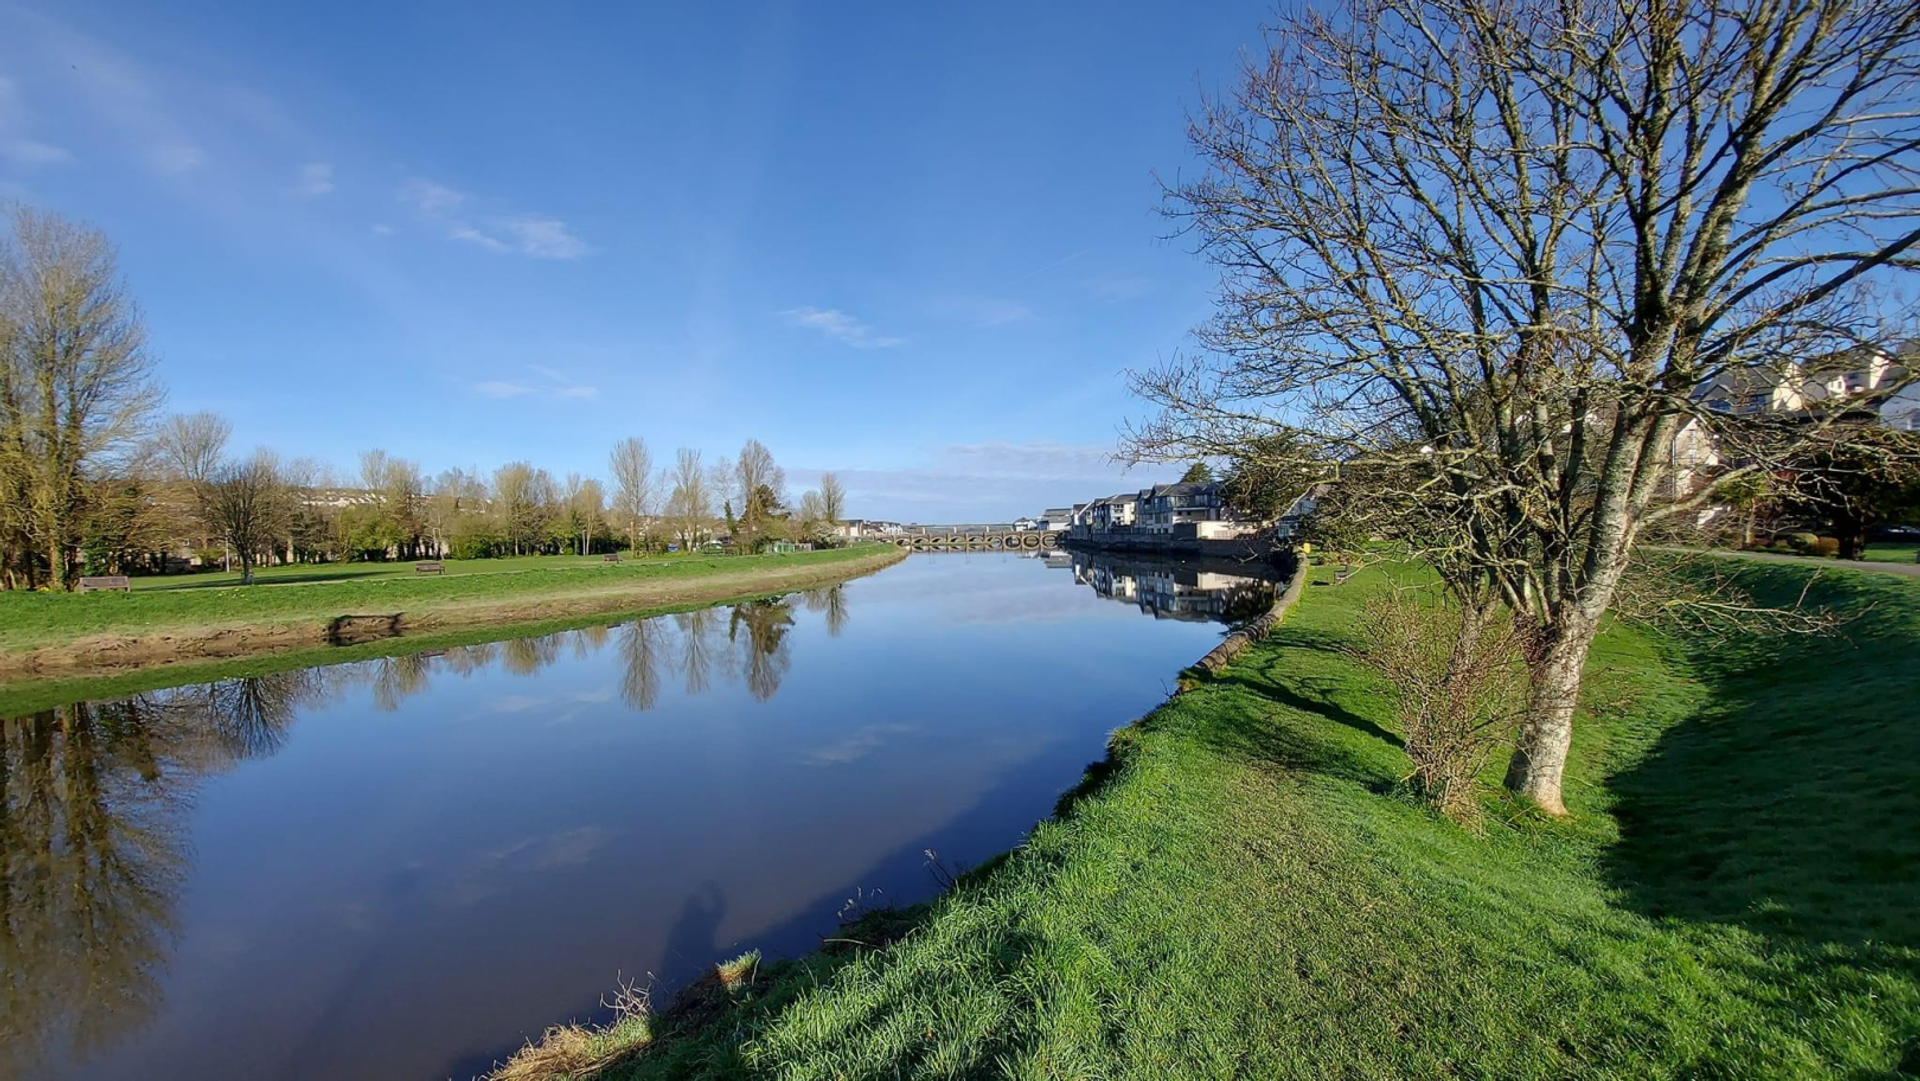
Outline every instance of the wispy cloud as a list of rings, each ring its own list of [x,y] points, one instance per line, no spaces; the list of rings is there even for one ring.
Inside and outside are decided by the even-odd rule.
[[[468,199],[464,192],[421,178],[415,178],[402,187],[398,196],[399,200],[424,214],[432,215],[452,210],[462,205]]]
[[[1147,278],[1139,276],[1101,276],[1087,279],[1083,284],[1088,293],[1094,298],[1107,303],[1116,303],[1140,297],[1149,291],[1151,284]]]
[[[295,191],[303,196],[316,197],[330,193],[336,189],[332,164],[325,162],[310,162],[300,166],[295,185]]]
[[[463,223],[457,223],[451,227],[448,234],[451,239],[460,240],[497,253],[504,253],[511,250],[508,244],[497,238]]]
[[[591,247],[578,237],[564,220],[546,215],[513,213],[476,216],[460,213],[472,207],[476,200],[464,191],[423,178],[415,178],[402,187],[397,198],[424,218],[444,229],[446,237],[498,254],[519,254],[538,259],[575,260],[592,253]]]
[[[941,297],[934,305],[935,310],[945,316],[966,321],[979,328],[989,329],[1033,319],[1034,312],[1026,304],[1002,298],[983,296],[954,296]]]
[[[590,253],[590,248],[572,232],[564,221],[555,218],[532,216],[514,216],[490,219],[484,228],[465,222],[455,223],[449,233],[452,238],[475,244],[488,250],[502,253],[513,252],[541,259],[571,260],[580,258]]]
[[[0,156],[13,164],[24,167],[34,167],[69,162],[72,158],[71,152],[62,147],[32,139],[12,139],[0,141]]]
[[[474,393],[494,400],[505,400],[526,397],[541,397],[564,400],[585,400],[595,398],[599,393],[597,387],[579,382],[563,371],[540,365],[527,365],[527,371],[541,378],[533,381],[520,381],[497,379],[475,382],[471,388]]]
[[[812,766],[831,766],[848,764],[863,758],[895,738],[916,731],[913,725],[894,723],[865,726],[838,740],[813,750],[802,757],[801,763]]]
[[[169,175],[184,174],[201,168],[205,163],[205,153],[200,147],[190,142],[178,141],[164,143],[153,148],[148,155],[149,164],[158,172]]]
[[[851,513],[860,516],[932,523],[1009,522],[1022,515],[1099,495],[1135,490],[1153,482],[1176,479],[1173,475],[1134,473],[1114,460],[1111,445],[1038,442],[953,444],[928,448],[922,462],[885,469],[842,467],[834,470],[848,491]],[[789,469],[789,479],[813,475],[812,469]]]
[[[795,325],[818,331],[830,338],[856,348],[887,348],[903,344],[905,339],[878,334],[872,327],[853,316],[837,309],[824,309],[808,306],[804,306],[779,313]]]
[[[0,75],[0,157],[16,166],[27,168],[64,163],[71,160],[72,155],[66,148],[31,137],[33,121],[16,82]]]

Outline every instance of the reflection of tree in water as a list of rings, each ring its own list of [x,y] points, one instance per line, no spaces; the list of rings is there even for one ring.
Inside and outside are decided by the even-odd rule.
[[[598,653],[608,641],[612,627],[604,625],[596,625],[578,629],[572,633],[573,655],[579,659],[585,659]]]
[[[173,909],[189,862],[183,820],[200,780],[239,761],[278,751],[301,705],[329,692],[323,673],[309,669],[145,694],[107,704],[80,703],[0,722],[0,1076],[36,1076],[44,1071],[43,1058],[57,1053],[77,1060],[148,1022],[159,1005],[158,979],[176,930]]]
[[[718,627],[715,609],[707,608],[676,614],[672,617],[680,633],[683,669],[685,673],[685,690],[690,695],[704,693],[710,686],[712,669],[715,662],[716,645],[713,638]]]
[[[838,637],[847,624],[848,612],[844,587],[840,585],[807,591],[803,596],[807,611],[822,613],[829,636]]]
[[[790,665],[790,651],[787,646],[786,635],[794,620],[791,606],[784,598],[749,602],[732,608],[727,638],[743,651],[747,686],[755,700],[766,701],[774,695]]]
[[[537,637],[512,639],[502,643],[502,663],[506,670],[517,675],[530,675],[554,663],[558,658],[561,643],[559,635],[546,635]]]
[[[485,669],[494,664],[499,653],[498,642],[486,642],[451,648],[444,652],[443,663],[447,670],[464,677]]]
[[[619,647],[624,666],[621,694],[622,700],[629,708],[639,711],[649,710],[656,704],[659,692],[658,647],[663,628],[653,620],[638,620],[620,627]]]
[[[432,658],[425,654],[418,653],[376,659],[373,663],[372,693],[376,707],[385,712],[395,711],[405,699],[426,690]]]

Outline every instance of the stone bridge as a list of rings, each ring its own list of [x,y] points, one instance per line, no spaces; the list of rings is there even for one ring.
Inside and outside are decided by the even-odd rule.
[[[1059,548],[1062,534],[1058,531],[956,530],[955,531],[906,533],[883,536],[878,539],[917,551],[1039,551]]]

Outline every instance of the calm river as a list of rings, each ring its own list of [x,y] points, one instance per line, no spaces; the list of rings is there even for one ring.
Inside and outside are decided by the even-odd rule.
[[[0,762],[0,1076],[15,1078],[464,1080],[556,1020],[595,1017],[598,998],[626,978],[669,990],[714,961],[756,946],[771,958],[805,951],[833,930],[845,902],[911,904],[937,892],[926,849],[950,866],[974,864],[1013,845],[1103,751],[1106,733],[1150,710],[1233,619],[1264,606],[1272,588],[1251,578],[1062,554],[1046,560],[1007,554],[929,554],[833,589],[629,623],[85,703],[4,721]]]

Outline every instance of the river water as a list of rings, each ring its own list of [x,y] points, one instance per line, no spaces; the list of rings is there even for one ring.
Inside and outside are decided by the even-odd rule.
[[[835,588],[629,623],[161,691],[8,719],[0,735],[0,1078],[464,1080],[556,1020],[595,1018],[600,997],[626,979],[669,991],[714,962],[755,946],[770,958],[804,952],[836,928],[842,909],[917,902],[938,892],[928,850],[948,869],[974,864],[1013,845],[1103,751],[1106,733],[1151,709],[1232,620],[1265,608],[1273,587],[1254,578],[1135,560],[983,554],[928,554]]]

